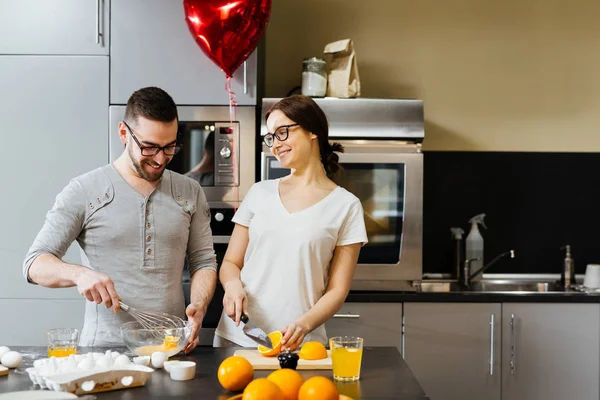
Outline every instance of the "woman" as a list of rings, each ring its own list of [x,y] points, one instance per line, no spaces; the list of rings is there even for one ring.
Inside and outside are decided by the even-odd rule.
[[[358,198],[333,182],[330,177],[340,169],[335,151],[343,151],[341,144],[329,144],[327,118],[318,105],[309,97],[296,95],[280,100],[266,113],[267,134],[263,140],[283,167],[291,169],[291,175],[284,178],[259,182],[253,185],[234,217],[235,227],[220,270],[220,280],[225,290],[223,303],[224,310],[217,328],[214,343],[215,347],[237,345],[255,348],[255,343],[244,335],[239,325],[241,313],[246,313],[253,322],[267,332],[279,330],[283,333],[282,348],[294,351],[305,340],[327,344],[327,336],[323,324],[339,310],[348,294],[361,246],[368,243],[362,207]]]

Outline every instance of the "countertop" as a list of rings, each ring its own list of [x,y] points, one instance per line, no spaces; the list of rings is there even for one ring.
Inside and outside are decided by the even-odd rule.
[[[163,399],[167,398],[188,399],[211,399],[224,400],[236,394],[227,391],[221,387],[217,379],[217,370],[220,363],[235,352],[235,348],[220,348],[198,347],[189,355],[176,355],[172,359],[196,361],[197,365],[195,379],[183,382],[173,381],[163,369],[155,370],[144,387],[134,388],[94,394],[98,400],[109,399]],[[421,387],[395,347],[364,347],[360,381],[356,383],[337,383],[339,391],[355,399],[372,399],[419,400],[428,399]],[[10,349],[23,353],[23,362],[19,368],[10,371],[8,376],[0,377],[0,393],[40,389],[32,384],[25,369],[31,367],[35,359],[46,358],[46,347],[15,347]],[[322,375],[332,378],[331,371],[303,371],[299,373],[306,379],[311,376]],[[105,352],[107,348],[80,348],[78,353],[97,352]],[[255,377],[266,377],[271,371],[255,371]],[[113,348],[114,351],[125,352],[125,348]]]
[[[474,302],[497,303],[516,302],[529,303],[533,302],[538,303],[596,303],[600,302],[600,293],[591,294],[573,291],[563,292],[539,293],[529,293],[525,294],[518,292],[509,293],[505,292],[413,292],[361,291],[351,291],[345,302],[396,302],[400,303],[407,302]]]

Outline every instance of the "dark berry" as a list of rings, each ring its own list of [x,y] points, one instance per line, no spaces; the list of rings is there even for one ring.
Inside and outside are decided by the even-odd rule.
[[[297,367],[298,362],[299,358],[298,354],[294,353],[280,353],[278,356],[278,360],[281,368],[286,368],[295,370]]]

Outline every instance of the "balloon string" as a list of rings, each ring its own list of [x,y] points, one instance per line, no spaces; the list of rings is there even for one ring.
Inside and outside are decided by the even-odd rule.
[[[226,79],[226,83],[225,88],[228,94],[229,98],[230,124],[233,124],[236,119],[236,112],[237,102],[235,99],[235,92],[232,91],[231,86],[231,77],[228,76]],[[236,166],[237,166],[237,155],[235,152],[235,143],[231,148],[232,153],[231,156],[233,161],[232,166],[234,177],[236,177],[238,173]],[[233,188],[233,194],[234,204],[233,208],[234,214],[237,210],[238,194],[238,180],[235,180]],[[238,128],[238,139],[241,134]]]
[[[232,123],[236,120],[235,111],[237,105],[237,101],[235,99],[235,92],[232,91],[231,86],[231,77],[227,77],[226,82],[226,86],[225,88],[228,93],[229,99],[230,121],[230,123]]]

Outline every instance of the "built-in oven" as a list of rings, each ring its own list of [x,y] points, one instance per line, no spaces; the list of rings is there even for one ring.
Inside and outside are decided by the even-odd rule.
[[[330,127],[330,140],[341,143],[346,151],[339,154],[342,170],[334,179],[336,183],[356,195],[362,203],[369,242],[361,250],[351,290],[413,290],[411,281],[422,279],[422,204],[423,182],[423,155],[420,148],[424,135],[423,104],[420,100],[368,99],[315,99],[327,115]],[[261,179],[275,179],[291,173],[288,169],[283,168],[264,143],[261,153]],[[263,99],[262,115],[279,99]],[[260,135],[266,134],[264,115]]]
[[[179,128],[178,136],[183,145],[182,150],[172,159],[167,168],[196,180],[200,183],[211,209],[211,228],[217,261],[219,267],[224,257],[234,225],[231,219],[250,188],[256,182],[256,138],[256,106],[236,106],[235,120],[230,122],[230,111],[228,106],[178,106]],[[200,338],[202,345],[212,346],[212,339],[222,311],[223,288],[218,283],[215,294],[209,306],[204,320]],[[124,147],[118,136],[118,124],[125,116],[125,106],[115,105],[110,107],[110,162],[114,161],[122,154]],[[190,300],[190,278],[185,264],[183,267],[183,288],[187,306]]]

